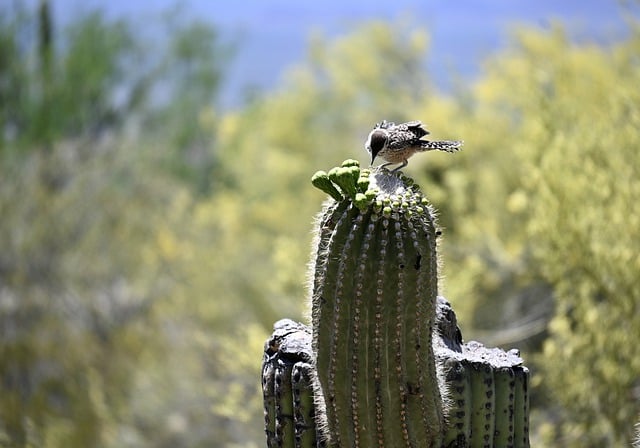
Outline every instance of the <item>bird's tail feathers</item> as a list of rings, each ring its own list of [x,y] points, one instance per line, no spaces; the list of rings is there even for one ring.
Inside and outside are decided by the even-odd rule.
[[[462,141],[434,141],[420,140],[420,150],[425,151],[436,150],[450,152],[455,152],[461,150],[464,142]]]

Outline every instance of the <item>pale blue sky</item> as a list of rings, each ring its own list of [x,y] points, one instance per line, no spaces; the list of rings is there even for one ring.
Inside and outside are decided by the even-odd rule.
[[[620,12],[620,3],[613,0],[434,0],[430,1],[400,0],[379,2],[372,0],[335,0],[310,2],[286,0],[255,0],[231,1],[209,0],[184,0],[179,3],[183,15],[209,21],[217,26],[227,38],[239,41],[238,52],[230,65],[223,103],[230,106],[237,101],[246,86],[272,88],[286,68],[304,57],[309,31],[320,31],[330,37],[347,34],[358,21],[373,19],[393,19],[406,14],[417,24],[423,24],[431,36],[428,70],[438,86],[446,89],[448,77],[452,72],[467,78],[477,75],[481,60],[504,46],[509,28],[514,22],[547,28],[554,18],[566,22],[573,38],[601,42],[615,40],[624,34],[625,28]],[[141,27],[159,20],[160,12],[178,4],[175,0],[50,0],[57,20],[64,23],[80,11],[102,9],[111,17],[126,17]]]

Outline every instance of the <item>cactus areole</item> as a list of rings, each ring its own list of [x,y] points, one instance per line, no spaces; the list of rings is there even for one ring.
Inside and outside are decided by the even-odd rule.
[[[321,172],[314,176],[313,183],[332,196],[319,219],[315,245],[316,251],[312,269],[312,342],[317,376],[316,401],[324,411],[326,436],[330,445],[349,447],[439,446],[444,423],[442,401],[437,381],[436,364],[431,341],[438,292],[437,227],[434,211],[417,187],[408,177],[382,169],[374,171],[360,170],[355,161],[346,161],[341,168],[335,168],[326,175]]]

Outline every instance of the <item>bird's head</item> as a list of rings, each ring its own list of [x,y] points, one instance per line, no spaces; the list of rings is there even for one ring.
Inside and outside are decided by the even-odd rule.
[[[369,135],[365,144],[365,148],[371,156],[371,164],[372,164],[379,152],[384,148],[388,141],[388,135],[386,131],[382,129],[374,129]]]

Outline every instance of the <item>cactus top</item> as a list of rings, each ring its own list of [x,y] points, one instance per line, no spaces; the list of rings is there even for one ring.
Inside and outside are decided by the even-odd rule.
[[[434,217],[435,213],[428,201],[422,194],[417,184],[410,178],[399,172],[393,173],[383,168],[361,169],[358,162],[354,160],[345,160],[340,167],[335,167],[328,172],[318,171],[312,177],[312,184],[329,195],[338,202],[349,201],[363,212],[371,206],[375,214],[382,215],[388,218],[392,215],[403,215],[409,219],[414,213],[420,214],[427,213]]]

